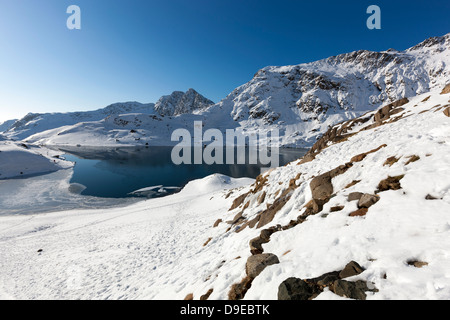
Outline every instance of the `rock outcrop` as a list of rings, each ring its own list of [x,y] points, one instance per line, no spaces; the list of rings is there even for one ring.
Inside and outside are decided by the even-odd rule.
[[[278,300],[311,300],[318,296],[327,287],[334,293],[342,297],[358,300],[365,300],[367,296],[365,292],[376,292],[376,289],[370,289],[366,281],[359,280],[354,282],[345,280],[344,279],[361,274],[364,270],[359,264],[352,260],[343,270],[327,273],[319,277],[311,279],[301,279],[292,277],[287,279],[281,283],[278,289]]]

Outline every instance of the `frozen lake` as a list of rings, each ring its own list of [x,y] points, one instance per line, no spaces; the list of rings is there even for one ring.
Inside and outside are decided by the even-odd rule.
[[[75,162],[74,172],[70,182],[83,186],[80,194],[98,197],[109,198],[119,198],[143,196],[148,198],[162,196],[175,192],[186,185],[189,181],[199,179],[217,173],[236,178],[246,177],[251,178],[256,178],[265,166],[258,161],[254,165],[249,161],[248,148],[243,158],[237,161],[238,155],[237,149],[234,153],[235,164],[182,164],[178,165],[174,164],[171,158],[172,147],[134,147],[132,148],[112,148],[96,149],[82,148],[60,149],[66,159]],[[302,149],[279,149],[279,164],[284,165],[301,157],[305,154],[306,150]],[[224,158],[228,150],[223,149]],[[195,151],[191,150],[192,158]]]
[[[76,163],[73,168],[27,178],[0,180],[0,215],[31,214],[77,209],[87,209],[110,208],[128,204],[148,198],[160,197],[177,192],[190,181],[218,173],[237,178],[245,177],[256,178],[265,166],[260,163],[250,164],[247,156],[243,164],[198,165],[188,164],[175,165],[171,159],[171,147],[164,147],[134,148],[82,148],[60,149],[61,156]],[[303,156],[306,150],[302,149],[279,149],[279,165],[282,166]]]

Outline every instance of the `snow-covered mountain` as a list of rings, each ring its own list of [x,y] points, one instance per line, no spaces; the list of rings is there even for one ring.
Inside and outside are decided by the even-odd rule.
[[[214,103],[192,89],[190,89],[185,93],[177,91],[168,96],[162,97],[157,104],[151,103],[146,104],[135,102],[116,103],[95,111],[60,113],[52,113],[38,114],[30,113],[23,118],[12,123],[8,121],[9,126],[5,124],[5,135],[15,139],[22,140],[34,134],[61,127],[86,122],[99,121],[112,116],[118,116],[124,114],[132,114],[159,115],[163,116],[168,115],[179,115],[185,113],[191,113],[197,110],[201,110]]]
[[[381,52],[374,52],[364,50],[343,54],[314,62],[290,66],[263,68],[247,83],[237,88],[221,101],[214,105],[191,89],[186,93],[176,92],[159,100],[151,112],[142,112],[140,108],[132,109],[128,114],[121,112],[113,113],[109,119],[87,119],[77,118],[78,122],[69,128],[43,132],[45,124],[33,129],[25,129],[34,126],[35,115],[17,122],[18,126],[9,130],[5,134],[23,138],[34,133],[39,133],[27,140],[44,144],[80,144],[93,145],[127,144],[172,145],[170,138],[172,132],[178,128],[187,128],[193,135],[194,121],[202,121],[205,128],[217,128],[223,132],[227,129],[235,129],[246,134],[262,135],[273,129],[280,130],[280,146],[309,147],[334,124],[357,117],[382,105],[407,97],[415,96],[446,84],[450,78],[450,33],[444,36],[431,38],[405,51],[391,49]],[[58,128],[57,124],[52,124],[51,128]],[[89,141],[88,136],[96,137]],[[137,138],[136,131],[141,132]],[[68,124],[67,121],[59,126]]]
[[[450,160],[450,85],[418,96],[387,104],[358,118],[346,121],[330,128],[304,158],[264,173],[255,179],[234,179],[221,175],[215,175],[191,182],[178,194],[115,208],[86,210],[81,209],[28,216],[20,215],[3,217],[0,221],[0,298],[17,299],[36,299],[221,300],[332,300],[336,299],[379,300],[450,300],[450,226],[449,222],[450,202],[449,166]],[[19,192],[10,192],[7,201],[23,201],[24,194],[49,193],[50,188],[69,189],[68,181],[49,184],[27,185]]]
[[[445,85],[450,80],[450,33],[442,37],[431,38],[405,51],[388,50],[381,52],[374,52],[363,50],[336,56],[310,63],[283,67],[267,67],[257,72],[251,81],[236,89],[217,105],[229,111],[234,120],[240,122],[245,126],[256,122],[263,126],[272,125],[284,130],[284,143],[303,144],[310,145],[333,124],[377,108],[383,104],[426,92],[433,88]]]
[[[189,89],[187,92],[177,91],[174,92],[170,95],[161,97],[155,105],[155,110],[159,115],[164,116],[175,116],[183,114],[193,113],[197,111],[201,111],[214,104],[214,102],[204,97],[197,92],[193,89]]]

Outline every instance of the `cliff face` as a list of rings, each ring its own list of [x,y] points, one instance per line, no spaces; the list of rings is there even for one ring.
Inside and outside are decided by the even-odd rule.
[[[175,91],[170,95],[161,97],[155,106],[156,112],[162,116],[175,116],[183,114],[191,113],[203,110],[215,103],[204,97],[197,92],[193,89],[189,89],[187,92]]]

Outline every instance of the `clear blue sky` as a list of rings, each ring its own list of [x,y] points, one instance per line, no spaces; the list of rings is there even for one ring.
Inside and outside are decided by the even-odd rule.
[[[120,101],[156,102],[159,97],[175,90],[186,90],[192,87],[217,103],[236,87],[250,80],[260,68],[270,65],[290,65],[313,61],[330,56],[361,49],[380,51],[392,48],[403,50],[429,37],[443,35],[450,32],[450,0],[407,1],[399,0],[344,1],[253,0],[0,0],[0,121],[22,116],[29,112],[42,112],[92,110]],[[382,13],[382,30],[368,30],[366,8],[373,3],[381,7]],[[81,30],[70,30],[66,28],[67,7],[73,4],[81,8]]]

